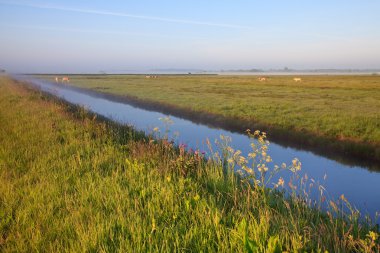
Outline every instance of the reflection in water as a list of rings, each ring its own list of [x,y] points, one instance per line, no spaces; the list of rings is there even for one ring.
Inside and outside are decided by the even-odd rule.
[[[380,209],[380,173],[376,172],[372,172],[363,167],[344,165],[335,161],[319,156],[309,152],[281,146],[271,142],[268,152],[271,156],[275,164],[279,165],[283,162],[290,164],[293,158],[298,158],[302,163],[302,174],[307,174],[308,177],[320,182],[328,190],[327,195],[332,198],[336,199],[342,194],[363,213],[367,213],[372,216]],[[99,97],[87,94],[83,91],[74,90],[64,86],[58,86],[45,81],[23,76],[18,76],[17,79],[27,81],[36,85],[41,89],[64,99],[71,103],[85,106],[94,112],[112,119],[119,122],[132,125],[137,129],[150,133],[156,127],[164,131],[166,124],[158,119],[167,116],[161,113],[137,108],[127,104],[112,101]],[[187,145],[191,148],[203,151],[208,151],[206,139],[214,140],[219,138],[220,135],[230,136],[232,139],[232,148],[241,150],[244,156],[250,152],[250,144],[251,140],[245,135],[194,123],[190,121],[176,117],[171,117],[173,123],[170,127],[169,137],[179,134],[176,138],[179,142]],[[277,181],[279,176],[283,177],[287,183],[291,174],[287,172],[282,172],[273,180]]]

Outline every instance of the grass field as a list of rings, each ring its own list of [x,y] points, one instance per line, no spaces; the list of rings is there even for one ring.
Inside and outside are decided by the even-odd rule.
[[[237,122],[241,121],[241,125],[267,130],[270,136],[283,136],[298,141],[302,144],[318,145],[326,149],[328,145],[349,155],[358,155],[369,159],[374,158],[380,161],[380,76],[302,76],[302,82],[294,82],[291,76],[272,76],[265,82],[259,82],[255,76],[170,76],[162,75],[155,79],[137,75],[72,75],[71,80],[71,85],[107,93],[130,96],[138,99],[151,101],[199,112],[212,113],[235,121],[235,125],[239,126]],[[42,76],[48,79],[53,80],[53,76]]]
[[[64,251],[121,252],[165,252],[169,251],[216,252],[304,252],[379,252],[378,228],[358,220],[358,214],[354,211],[346,213],[341,210],[351,207],[343,197],[336,202],[330,202],[327,215],[318,211],[319,202],[313,206],[302,192],[308,183],[294,174],[293,189],[289,198],[284,198],[281,188],[282,182],[278,184],[279,190],[268,190],[261,179],[261,173],[274,173],[273,168],[267,169],[268,158],[264,141],[251,153],[250,158],[256,157],[261,164],[261,170],[253,172],[248,168],[247,158],[240,157],[238,153],[232,154],[226,142],[224,160],[215,155],[214,159],[205,161],[201,154],[184,152],[183,147],[175,148],[166,139],[156,140],[141,135],[128,128],[98,119],[80,108],[70,106],[12,81],[6,77],[0,78],[0,252],[60,252]],[[244,180],[231,172],[235,163],[246,164],[243,168],[249,177]],[[293,165],[281,168],[290,172],[300,169],[296,159]],[[248,184],[248,179],[255,179],[254,184]],[[330,201],[321,195],[321,201]]]

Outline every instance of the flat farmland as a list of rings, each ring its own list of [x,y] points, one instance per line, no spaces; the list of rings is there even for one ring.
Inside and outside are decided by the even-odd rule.
[[[265,81],[259,81],[257,76],[228,76],[206,75],[157,75],[157,78],[147,78],[143,75],[70,75],[70,85],[102,92],[131,97],[139,100],[155,102],[201,113],[208,113],[236,121],[240,121],[249,126],[257,126],[273,135],[280,130],[291,135],[309,136],[343,142],[356,143],[371,146],[371,151],[364,148],[361,152],[372,152],[372,156],[380,156],[380,76],[372,75],[354,76],[350,75],[344,76],[302,76],[302,82],[295,82],[292,76],[271,76]],[[44,75],[43,78],[53,81],[55,76]]]

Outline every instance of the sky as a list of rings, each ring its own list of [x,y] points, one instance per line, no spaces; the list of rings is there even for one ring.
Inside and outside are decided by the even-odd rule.
[[[357,69],[380,68],[380,1],[372,0],[290,0],[286,1],[280,0],[257,1],[251,0],[206,0],[177,1],[171,0],[125,0],[121,1],[75,0],[0,0],[0,69],[5,69],[9,72],[26,73],[82,73],[146,71],[153,69],[200,69],[209,70],[232,69],[281,69],[285,67],[296,69],[334,68],[345,69],[350,68]]]

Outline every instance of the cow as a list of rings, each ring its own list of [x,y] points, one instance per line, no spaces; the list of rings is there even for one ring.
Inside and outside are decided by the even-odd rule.
[[[303,80],[300,78],[296,77],[292,79],[296,82],[301,82]]]
[[[152,77],[148,75],[144,77],[148,79]]]
[[[57,77],[55,77],[55,82],[58,83],[59,82],[59,78]]]
[[[267,77],[259,77],[258,79],[260,82],[265,81],[267,81]]]
[[[63,77],[62,79],[62,83],[66,82],[67,84],[69,81],[69,77]]]

